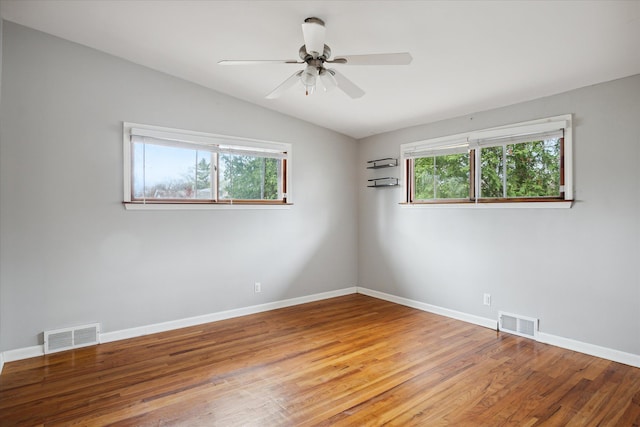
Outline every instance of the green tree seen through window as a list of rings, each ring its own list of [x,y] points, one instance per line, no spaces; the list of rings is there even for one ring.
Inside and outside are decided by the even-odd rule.
[[[415,200],[439,199],[456,198],[469,198],[469,155],[465,153],[463,154],[452,154],[440,156],[418,158],[414,161],[415,191]]]
[[[221,154],[219,162],[221,170],[220,197],[226,199],[274,200],[279,198],[278,178],[280,173],[280,165],[281,161],[279,159],[229,154]]]
[[[508,197],[554,197],[560,195],[560,139],[549,139],[494,147],[482,148],[480,157],[481,169],[481,197],[485,198]],[[506,195],[504,185],[506,169]]]
[[[560,138],[488,147],[481,147],[479,159],[480,167],[480,198],[558,197],[560,193]],[[463,153],[418,158],[414,160],[414,200],[449,199],[468,199],[470,192],[470,178],[471,169],[469,161],[471,154]]]

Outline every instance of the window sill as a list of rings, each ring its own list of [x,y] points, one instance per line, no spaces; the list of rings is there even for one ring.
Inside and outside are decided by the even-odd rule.
[[[541,201],[519,202],[494,202],[488,203],[484,202],[478,203],[469,202],[439,203],[400,203],[401,206],[405,208],[460,208],[483,209],[553,209],[567,209],[572,208],[573,200],[563,200],[559,201]]]
[[[288,203],[268,204],[264,203],[258,204],[240,203],[234,204],[230,204],[198,203],[139,203],[125,202],[123,203],[125,210],[256,210],[289,209],[292,205],[292,203]]]

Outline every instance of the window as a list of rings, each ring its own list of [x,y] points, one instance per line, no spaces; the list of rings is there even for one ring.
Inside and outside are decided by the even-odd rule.
[[[414,189],[415,187],[414,200],[459,199],[469,198],[470,192],[470,180],[469,157],[467,154],[448,154],[446,155],[435,155],[427,157],[421,157],[414,159]]]
[[[401,145],[401,152],[404,169],[405,203],[411,204],[456,203],[493,203],[570,201],[573,196],[571,174],[571,115],[556,117],[462,134]]]
[[[557,198],[562,197],[560,168],[562,157],[562,133],[551,136],[540,135],[527,137],[530,141],[476,148],[479,153],[480,162],[478,164],[480,183],[478,198],[527,198],[534,197]]]
[[[291,150],[290,144],[252,140],[126,123],[124,127],[125,177],[124,202],[130,204],[286,204],[288,200],[288,162]]]

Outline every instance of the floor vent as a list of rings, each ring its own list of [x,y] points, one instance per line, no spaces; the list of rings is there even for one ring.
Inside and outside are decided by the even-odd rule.
[[[99,323],[49,331],[44,331],[44,352],[47,354],[65,350],[94,345],[99,343]]]
[[[538,330],[538,319],[503,312],[499,312],[499,330],[525,337],[537,339]]]

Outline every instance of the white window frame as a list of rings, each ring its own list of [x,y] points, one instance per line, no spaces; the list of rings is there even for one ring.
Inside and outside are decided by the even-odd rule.
[[[404,196],[404,201],[401,205],[415,207],[433,207],[522,208],[526,207],[541,208],[570,208],[572,204],[574,195],[573,162],[572,114],[557,116],[469,132],[402,144],[400,147],[402,168],[402,185]],[[478,155],[480,147],[494,145],[491,141],[497,141],[512,138],[521,139],[527,135],[534,135],[551,132],[562,130],[564,134],[564,189],[564,200],[551,202],[547,201],[511,201],[507,199],[489,203],[484,203],[476,196],[475,201],[457,203],[447,202],[438,203],[438,201],[426,203],[410,202],[408,192],[408,180],[414,178],[407,169],[407,159],[467,152],[474,148]],[[476,166],[474,182],[479,183],[479,170]]]
[[[292,162],[292,144],[288,143],[268,141],[200,132],[127,122],[123,122],[123,172],[124,180],[123,195],[124,205],[127,210],[180,210],[187,209],[191,210],[224,209],[286,209],[293,203],[291,182]],[[286,191],[282,193],[287,202],[256,200],[256,202],[244,200],[235,204],[233,200],[228,203],[204,202],[190,202],[186,200],[182,202],[155,200],[151,202],[132,200],[132,146],[134,138],[146,138],[150,141],[156,140],[161,143],[166,140],[170,146],[178,146],[182,143],[190,148],[201,146],[204,151],[213,151],[219,153],[246,154],[251,155],[282,158],[286,159],[285,183]]]

